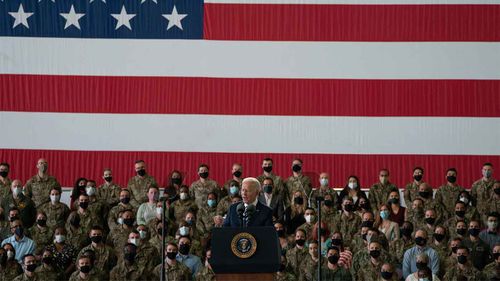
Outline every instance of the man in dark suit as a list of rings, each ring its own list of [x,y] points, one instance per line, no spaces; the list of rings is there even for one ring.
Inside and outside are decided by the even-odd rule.
[[[279,193],[274,193],[274,183],[272,178],[264,178],[262,185],[262,190],[258,197],[259,202],[272,209],[273,217],[273,221],[282,220],[283,214],[285,210],[283,196]]]
[[[260,183],[257,179],[253,178],[245,178],[242,183],[241,194],[243,202],[231,205],[223,225],[225,227],[241,227],[242,223],[238,210],[247,210],[255,208],[255,210],[252,215],[248,220],[247,226],[272,226],[272,211],[270,208],[259,202],[257,198],[261,188]],[[239,204],[243,204],[243,205],[238,208]],[[253,208],[248,206],[253,205]]]

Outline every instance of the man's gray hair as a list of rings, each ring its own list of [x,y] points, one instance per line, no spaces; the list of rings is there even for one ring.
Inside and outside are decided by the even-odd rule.
[[[255,178],[253,177],[248,177],[244,179],[243,178],[242,185],[248,182],[250,184],[256,188],[257,192],[260,192],[261,186],[260,182]]]

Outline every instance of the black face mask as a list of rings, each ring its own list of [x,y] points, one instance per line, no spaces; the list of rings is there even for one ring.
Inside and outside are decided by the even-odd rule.
[[[268,173],[270,173],[271,172],[273,167],[271,166],[265,166],[267,167],[263,167],[263,170]]]
[[[332,256],[328,256],[328,262],[332,264],[337,264],[338,261],[340,257],[337,255],[330,255]]]
[[[177,252],[167,252],[167,258],[171,260],[174,260],[176,258],[177,254]]]
[[[447,181],[451,183],[455,183],[456,181],[456,176],[447,176]]]
[[[425,222],[428,224],[433,225],[435,222],[435,218],[429,217],[427,218],[425,218]]]
[[[208,178],[209,174],[208,172],[202,172],[204,173],[199,173],[199,176],[204,179]]]
[[[109,183],[110,182],[112,181],[113,177],[109,176],[111,177],[104,177],[104,180]]]
[[[179,247],[179,252],[183,255],[188,255],[190,250],[190,245],[186,244],[181,244]]]
[[[380,250],[371,250],[369,253],[371,257],[375,258],[375,259],[379,257],[380,257],[381,253]]]
[[[495,194],[500,195],[500,188],[495,188],[497,189],[494,189]]]
[[[20,218],[16,215],[17,216],[10,217],[9,221],[10,219],[10,222],[14,222],[16,220]]]
[[[427,191],[421,191],[420,193],[419,191],[419,195],[423,198],[427,198],[426,199],[430,197],[431,193]]]
[[[458,256],[457,259],[458,263],[463,264],[465,264],[467,261],[467,256],[463,256],[462,254],[462,256]]]
[[[373,223],[375,222],[372,221],[363,221],[361,225],[361,227],[366,227],[371,228],[373,227]]]
[[[282,229],[278,230],[277,229],[277,233],[278,237],[285,237],[285,231]]]
[[[180,178],[172,178],[171,181],[172,184],[175,185],[181,185],[182,181],[182,179]]]
[[[297,245],[302,247],[303,245],[304,247],[305,241],[304,239],[303,239],[296,239],[295,241]]]
[[[343,245],[342,244],[342,239],[331,239],[331,241],[332,245],[339,246]]]
[[[382,278],[386,280],[390,280],[392,278],[393,274],[393,272],[391,272],[381,271],[381,274]]]
[[[46,221],[48,220],[44,219],[39,219],[38,221],[37,219],[37,224],[42,227],[45,227],[46,225]]]
[[[42,258],[42,262],[48,265],[51,265],[53,261],[53,258],[49,256],[50,257],[44,257]]]
[[[413,231],[411,230],[413,229],[407,228],[401,228],[400,231],[403,236],[410,237]]]
[[[391,198],[393,199],[389,199],[388,202],[390,204],[399,204],[400,200],[399,202],[399,198]]]
[[[125,197],[120,199],[121,203],[126,204],[128,204],[130,202],[130,198],[129,197]]]
[[[458,246],[453,246],[455,247],[451,247],[452,251],[452,252],[456,254],[458,249]]]
[[[34,272],[37,266],[36,264],[31,264],[26,266],[26,270],[30,272]]]
[[[263,188],[264,192],[270,194],[272,193],[272,189],[273,189],[272,185],[264,185]]]
[[[292,168],[293,172],[300,172],[302,168],[301,166],[296,164],[297,165],[293,165]]]
[[[370,204],[367,202],[363,202],[365,203],[361,203],[360,202],[359,207],[363,209],[368,210],[370,209]]]
[[[416,175],[415,174],[414,179],[419,182],[422,180],[423,176],[421,175]]]
[[[416,266],[418,270],[422,270],[426,268],[427,267],[427,263],[421,262],[416,262]]]
[[[333,206],[333,201],[331,200],[325,200],[324,203],[324,205],[329,207]]]
[[[134,262],[136,257],[136,253],[134,252],[130,252],[132,253],[125,253],[124,255],[124,259],[131,263],[133,263]]]
[[[427,241],[428,240],[422,237],[416,237],[415,239],[415,243],[420,246],[422,246],[426,245]]]
[[[470,235],[475,237],[478,236],[481,230],[476,228],[472,228],[468,230],[468,231]]]
[[[500,252],[496,252],[498,253],[493,253],[493,257],[495,261],[496,259],[497,261],[498,257],[500,257]]]
[[[233,174],[233,176],[237,177],[237,178],[241,177],[242,173],[241,171],[235,171]]]
[[[99,236],[94,236],[90,237],[91,241],[97,244],[101,242],[103,238],[102,236],[98,235]]]
[[[86,274],[90,272],[91,271],[91,267],[87,265],[83,266],[81,266],[80,269],[81,272]]]
[[[441,242],[445,237],[445,235],[443,234],[434,233],[434,235],[433,236],[436,241]]]
[[[344,208],[346,212],[350,212],[354,211],[354,205],[350,204],[346,204],[348,205],[344,205]]]
[[[141,169],[137,171],[137,174],[142,177],[146,175],[146,170],[145,169]]]
[[[83,210],[84,208],[84,210],[88,208],[89,204],[89,202],[80,202],[79,205]]]
[[[6,178],[8,176],[8,172],[6,171],[1,171],[0,174],[1,177]]]
[[[123,223],[128,226],[133,226],[134,222],[134,219],[130,218],[125,218],[127,219],[123,219]]]
[[[361,235],[363,240],[366,241],[367,239],[367,234],[366,233]]]
[[[15,234],[20,237],[22,237],[24,234],[24,228],[22,226],[18,226],[15,230]]]
[[[302,205],[304,203],[304,199],[301,197],[298,197],[294,198],[294,203],[300,205]]]
[[[458,217],[463,218],[465,215],[465,211],[455,211],[455,213]]]

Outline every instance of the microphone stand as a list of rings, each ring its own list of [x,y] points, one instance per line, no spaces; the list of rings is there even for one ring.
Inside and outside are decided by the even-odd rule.
[[[168,275],[166,275],[165,270],[165,259],[166,257],[165,252],[166,246],[165,248],[166,236],[167,233],[166,228],[167,228],[165,212],[166,210],[166,204],[167,198],[163,198],[166,200],[163,200],[162,205],[163,210],[162,213],[161,217],[162,225],[162,242],[161,247],[162,255],[161,253],[162,259],[162,264],[161,268],[160,281],[168,281]]]
[[[318,234],[318,265],[317,267],[318,281],[322,281],[321,270],[322,264],[321,260],[322,256],[321,241],[321,203],[324,199],[324,197],[318,196],[316,198],[317,207],[318,221],[317,236]]]

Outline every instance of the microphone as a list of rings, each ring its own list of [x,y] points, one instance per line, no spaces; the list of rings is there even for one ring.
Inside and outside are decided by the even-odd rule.
[[[251,219],[256,210],[255,206],[252,204],[250,204],[246,206],[245,211],[243,215],[243,216],[245,219],[245,226],[248,226],[249,222]]]
[[[245,211],[244,202],[243,204],[242,202],[238,204],[236,208],[236,211],[241,222],[242,227],[243,225],[243,216]]]

